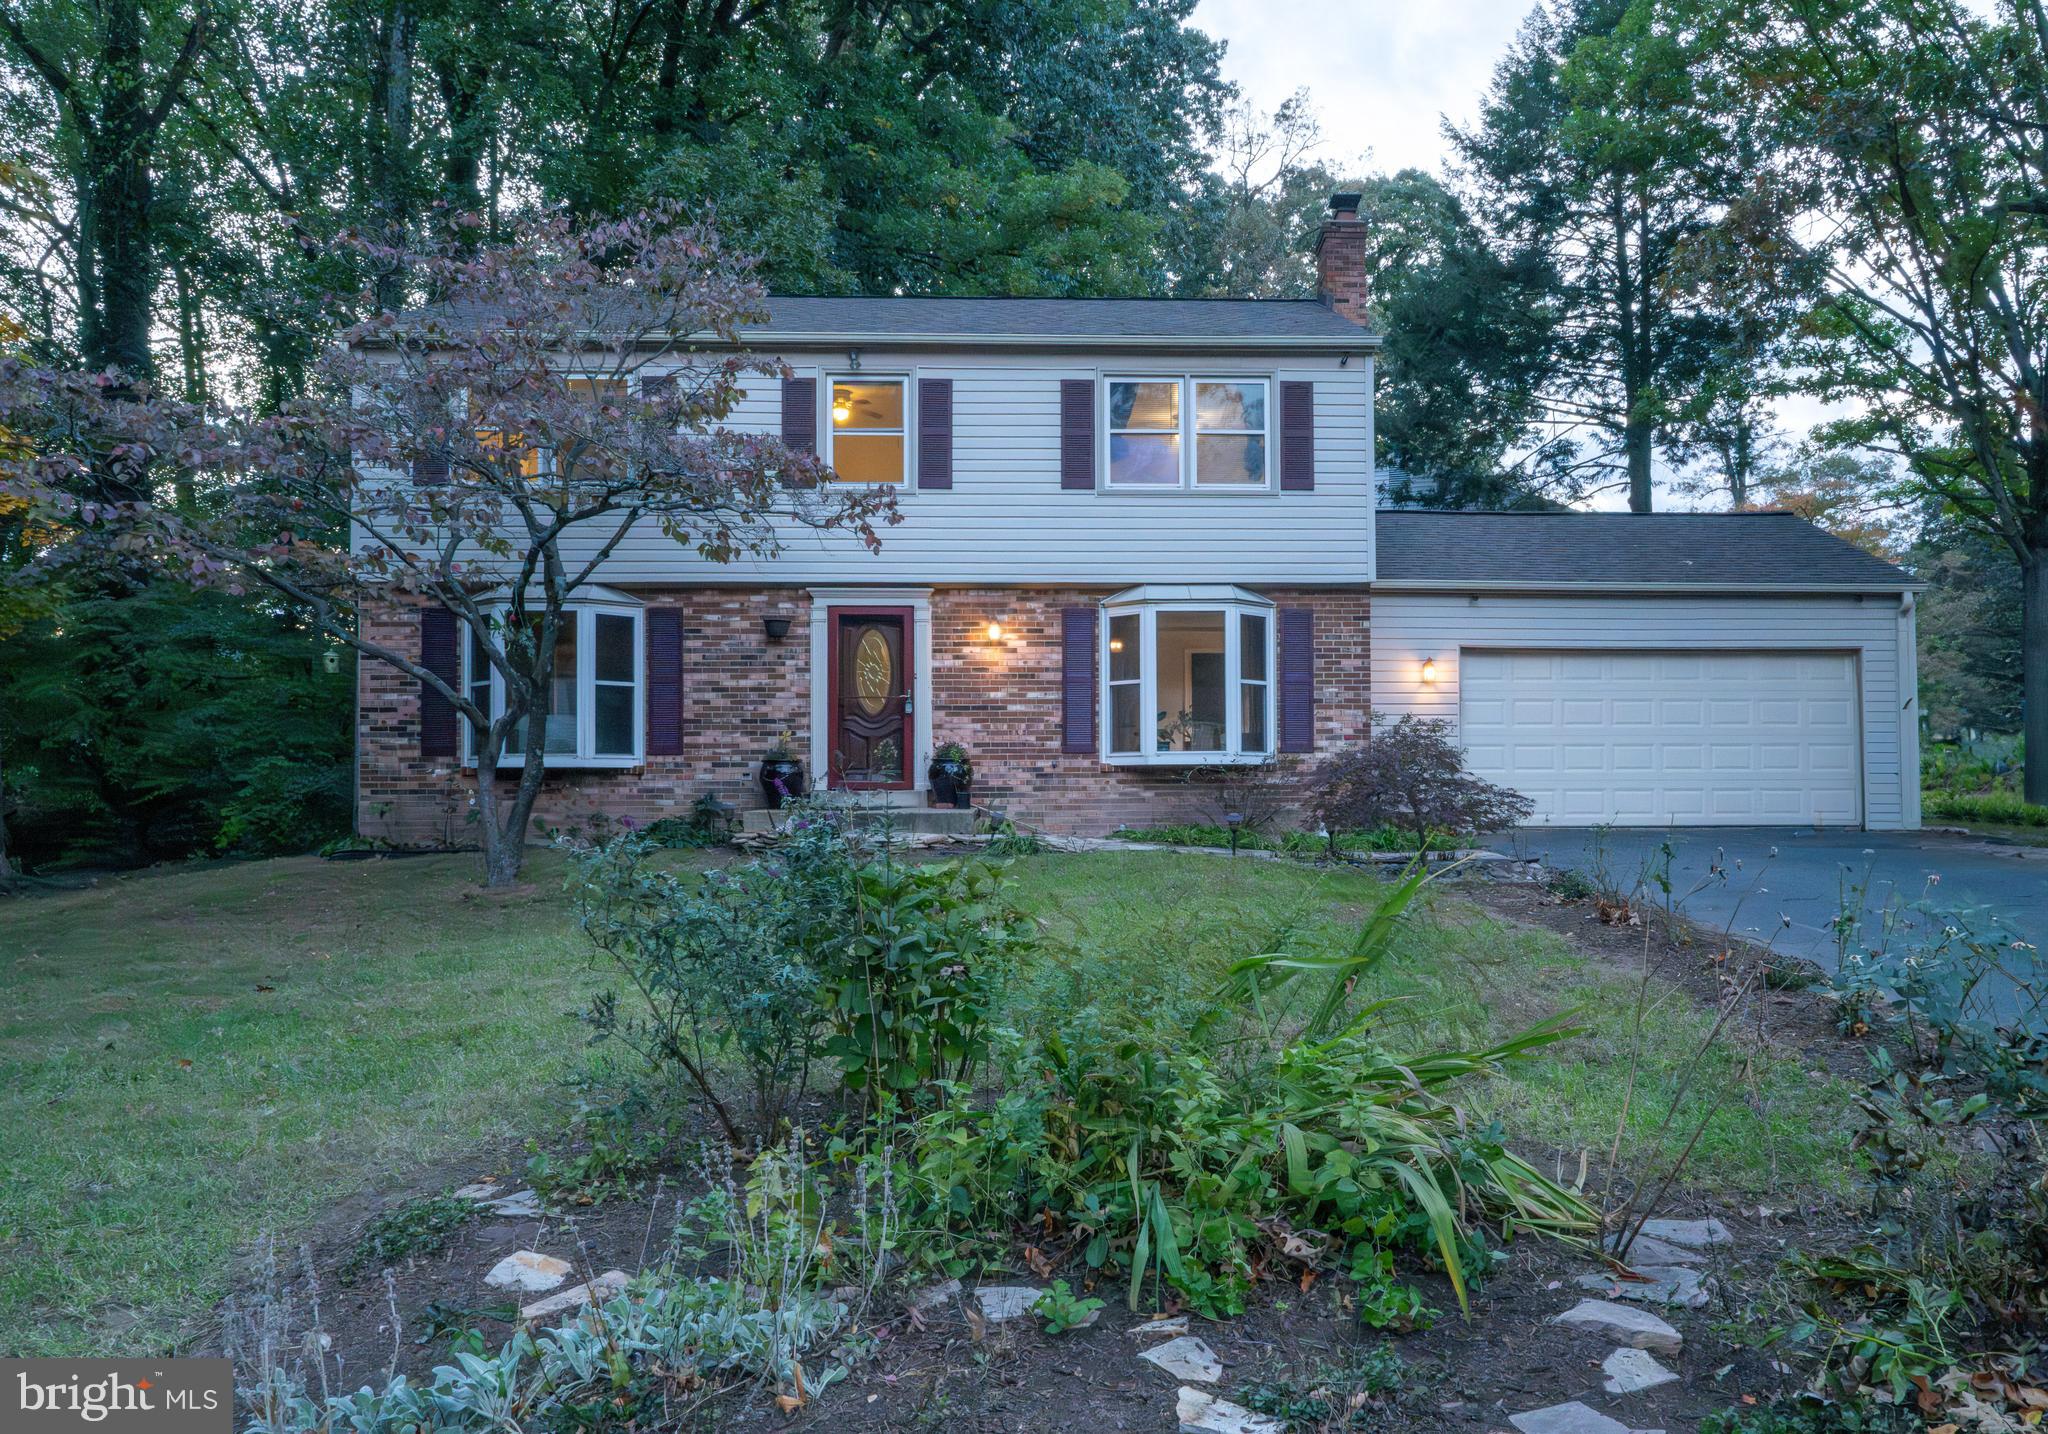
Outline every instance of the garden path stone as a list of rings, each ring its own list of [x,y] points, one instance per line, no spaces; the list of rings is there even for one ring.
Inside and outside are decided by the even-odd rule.
[[[515,1218],[539,1218],[543,1213],[540,1198],[534,1191],[528,1189],[484,1202],[487,1209],[497,1215]]]
[[[1132,1327],[1125,1332],[1132,1336],[1148,1337],[1187,1335],[1189,1328],[1188,1318],[1185,1314],[1153,1320]]]
[[[1650,1311],[1597,1299],[1583,1299],[1572,1309],[1552,1318],[1551,1322],[1605,1336],[1632,1347],[1674,1354],[1682,1347],[1683,1336],[1669,1324]]]
[[[1630,1427],[1576,1400],[1509,1416],[1509,1422],[1524,1434],[1631,1434]]]
[[[519,1315],[521,1323],[543,1318],[581,1307],[594,1301],[601,1302],[612,1298],[625,1291],[629,1278],[624,1271],[610,1270],[585,1284],[578,1285],[521,1308]]]
[[[529,1250],[516,1252],[504,1258],[485,1275],[485,1283],[493,1287],[527,1293],[544,1293],[560,1286],[572,1271],[572,1266],[566,1261]]]
[[[1683,1265],[1697,1262],[1704,1257],[1699,1249],[1674,1244],[1645,1235],[1640,1235],[1632,1242],[1626,1262],[1634,1268],[1644,1263],[1659,1265]],[[1606,1237],[1604,1247],[1611,1255],[1619,1246],[1622,1236],[1617,1233]]]
[[[1602,1292],[1611,1298],[1696,1308],[1704,1307],[1710,1300],[1710,1291],[1697,1271],[1685,1266],[1640,1264],[1629,1266],[1641,1280],[1620,1277],[1608,1272],[1595,1272],[1581,1275],[1576,1283],[1582,1288]]]
[[[1183,1386],[1178,1392],[1176,1415],[1181,1434],[1286,1434],[1286,1425],[1277,1419],[1255,1413],[1241,1406],[1219,1399],[1207,1391]]]
[[[959,1279],[949,1279],[927,1287],[914,1294],[909,1301],[909,1308],[922,1312],[941,1304],[948,1303],[958,1299],[963,1291]]]
[[[1612,1352],[1603,1363],[1605,1389],[1611,1394],[1626,1394],[1654,1388],[1678,1381],[1680,1375],[1662,1366],[1648,1350],[1624,1346]]]
[[[1641,1233],[1656,1239],[1692,1248],[1734,1243],[1732,1233],[1717,1217],[1694,1220],[1666,1219],[1652,1219],[1644,1222]]]
[[[477,1202],[483,1202],[497,1195],[502,1187],[497,1181],[482,1180],[465,1185],[453,1191],[453,1198]]]
[[[1001,1323],[1027,1315],[1038,1300],[1045,1292],[1042,1288],[1023,1286],[983,1286],[975,1290],[974,1295],[984,1317],[991,1323]]]
[[[1183,1335],[1141,1353],[1139,1358],[1156,1366],[1179,1379],[1213,1383],[1223,1378],[1223,1367],[1211,1348],[1199,1337]]]

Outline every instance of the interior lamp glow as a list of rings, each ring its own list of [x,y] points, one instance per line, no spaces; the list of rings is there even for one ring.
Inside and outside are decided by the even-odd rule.
[[[842,399],[837,399],[833,404],[831,412],[834,422],[842,425],[848,422],[851,416],[851,408],[849,403]]]
[[[1124,649],[1124,644],[1123,639],[1114,637],[1109,640],[1109,650],[1113,653],[1121,653]]]
[[[1437,668],[1433,657],[1423,659],[1420,670],[1420,676],[1423,683],[1433,685],[1437,679]]]

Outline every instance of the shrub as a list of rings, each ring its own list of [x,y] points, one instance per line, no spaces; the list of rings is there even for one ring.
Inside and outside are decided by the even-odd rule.
[[[1308,775],[1309,810],[1329,833],[1336,833],[1390,826],[1415,834],[1488,832],[1516,825],[1527,818],[1534,804],[1523,795],[1487,782],[1469,773],[1447,723],[1405,716],[1379,726],[1360,747],[1325,758]]]
[[[2015,794],[2004,792],[1961,794],[1929,791],[1922,796],[1925,816],[1938,819],[1966,823],[1978,822],[2030,827],[2048,827],[2048,807],[2031,805]]]

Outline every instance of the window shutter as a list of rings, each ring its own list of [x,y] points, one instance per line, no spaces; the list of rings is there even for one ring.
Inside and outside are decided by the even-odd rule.
[[[1285,381],[1280,384],[1280,466],[1282,491],[1313,491],[1315,486],[1315,436],[1313,383],[1304,381]]]
[[[1063,490],[1092,491],[1096,488],[1095,462],[1095,382],[1091,379],[1061,380],[1060,395],[1060,464],[1061,486]]]
[[[787,447],[812,454],[817,453],[816,379],[807,377],[785,377],[782,382],[781,440]]]
[[[447,483],[450,473],[450,464],[446,453],[418,454],[411,463],[411,474],[414,484],[435,485]]]
[[[441,607],[426,607],[421,610],[420,664],[453,688],[460,683],[456,615]],[[457,713],[451,701],[423,681],[420,693],[420,753],[422,757],[452,757],[458,755]]]
[[[1279,750],[1283,752],[1309,752],[1314,750],[1314,617],[1312,608],[1282,608],[1278,610],[1279,720]]]
[[[950,490],[953,485],[953,382],[949,379],[921,379],[918,388],[917,487],[921,490]]]
[[[1063,753],[1092,753],[1097,751],[1096,727],[1097,639],[1098,610],[1093,607],[1070,607],[1062,610],[1062,634],[1063,656],[1062,683]]]
[[[650,609],[645,616],[646,753],[650,756],[682,756],[683,669],[681,613],[673,609]]]

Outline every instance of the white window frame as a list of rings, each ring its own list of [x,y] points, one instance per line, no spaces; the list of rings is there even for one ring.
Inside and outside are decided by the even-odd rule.
[[[1101,759],[1109,765],[1174,767],[1266,764],[1274,761],[1277,742],[1277,607],[1269,600],[1241,588],[1222,586],[1176,587],[1149,584],[1103,600],[1099,629],[1098,723]],[[1158,615],[1175,612],[1216,614],[1222,617],[1225,666],[1225,744],[1219,751],[1160,751],[1157,747],[1158,683]],[[1139,752],[1113,752],[1110,634],[1114,617],[1133,615],[1139,618]],[[1266,751],[1243,751],[1242,616],[1262,617],[1265,628],[1265,669],[1264,688]]]
[[[823,410],[819,417],[820,427],[825,436],[821,446],[821,457],[835,485],[886,489],[900,493],[912,490],[912,437],[915,427],[912,407],[914,386],[908,374],[844,372],[825,374],[822,395]],[[896,384],[902,392],[902,429],[842,429],[832,421],[832,397],[834,386],[842,382],[850,384]],[[900,476],[894,480],[868,481],[841,477],[836,471],[834,453],[837,438],[842,431],[851,436],[899,436],[902,440],[902,464]]]
[[[1103,490],[1124,493],[1165,493],[1256,494],[1274,491],[1275,467],[1274,379],[1269,375],[1233,373],[1187,373],[1179,374],[1105,373],[1100,380],[1098,405],[1103,418],[1099,450]],[[1179,481],[1174,484],[1116,482],[1112,460],[1113,440],[1116,433],[1165,433],[1165,429],[1116,429],[1111,425],[1110,386],[1121,383],[1169,383],[1179,385]],[[1197,450],[1199,435],[1206,433],[1229,435],[1257,434],[1263,438],[1263,480],[1255,483],[1199,482]],[[1196,414],[1196,386],[1203,383],[1257,384],[1264,393],[1265,428],[1200,429]]]
[[[626,596],[601,591],[565,604],[562,617],[576,622],[577,670],[577,750],[572,753],[544,753],[544,766],[551,769],[623,769],[644,766],[646,731],[646,664],[644,606]],[[611,680],[600,681],[596,675],[596,621],[599,615],[630,618],[633,624],[631,701],[633,735],[629,754],[596,754],[596,687],[628,685]],[[467,696],[483,683],[472,670],[474,636],[465,625],[461,628],[462,689]],[[488,674],[491,720],[496,721],[506,709],[504,676],[493,667]],[[476,767],[475,733],[463,722],[464,766]],[[508,750],[500,752],[499,770],[520,769],[525,765],[525,752]]]

